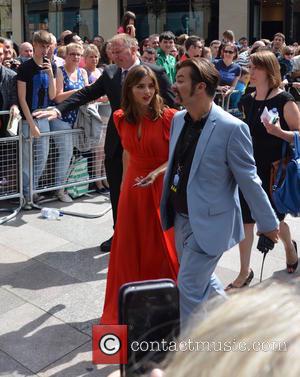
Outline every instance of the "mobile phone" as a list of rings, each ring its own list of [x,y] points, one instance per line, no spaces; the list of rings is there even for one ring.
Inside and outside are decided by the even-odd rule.
[[[122,286],[119,293],[119,323],[128,325],[128,338],[127,347],[128,363],[124,365],[120,365],[121,377],[135,377],[147,373],[161,362],[167,354],[167,345],[175,341],[179,334],[179,299],[178,290],[173,280],[169,279],[161,279],[129,283]]]
[[[42,60],[43,60],[43,63],[49,63],[49,59],[48,58],[44,56]],[[40,69],[43,70],[48,69],[46,67],[40,66]]]

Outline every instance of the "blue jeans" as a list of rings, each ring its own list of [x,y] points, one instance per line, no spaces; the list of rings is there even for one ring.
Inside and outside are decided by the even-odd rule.
[[[202,303],[215,293],[219,294],[226,297],[222,284],[214,273],[214,271],[222,253],[216,256],[211,256],[201,249],[195,239],[188,217],[176,213],[174,226],[175,234],[175,240],[177,253],[180,266],[178,278],[178,286],[180,294],[180,306],[181,328],[184,329],[193,315],[199,308]]]
[[[66,134],[64,135],[60,135],[52,136],[58,150],[58,157],[56,163],[57,167],[55,177],[55,186],[62,185],[67,177],[66,177],[73,151],[73,147],[72,134]],[[50,136],[42,136],[33,140],[33,191],[38,187],[38,183],[46,164],[49,151],[49,142]],[[27,121],[22,121],[22,127],[23,141],[22,148],[23,170],[23,189],[24,195],[27,199],[29,198],[30,178],[30,157],[29,126]],[[35,120],[41,133],[46,133],[51,131],[68,130],[72,129],[72,125],[57,119],[49,122],[46,118],[43,119]]]

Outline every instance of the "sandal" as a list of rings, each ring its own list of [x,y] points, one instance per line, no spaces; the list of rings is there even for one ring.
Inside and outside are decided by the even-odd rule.
[[[295,273],[296,269],[297,271],[298,263],[298,254],[297,245],[296,241],[292,240],[292,242],[294,246],[296,253],[297,257],[297,261],[296,262],[292,264],[288,264],[288,263],[286,264],[287,268],[287,272],[290,273]]]
[[[225,291],[229,291],[231,289],[239,289],[244,287],[249,286],[254,277],[254,273],[252,269],[250,269],[250,271],[247,277],[241,286],[235,286],[234,283],[230,283],[225,289]]]

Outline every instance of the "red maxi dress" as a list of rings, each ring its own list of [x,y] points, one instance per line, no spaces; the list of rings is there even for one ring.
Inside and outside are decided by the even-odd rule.
[[[103,314],[100,323],[105,324],[118,324],[118,293],[121,285],[132,281],[138,281],[151,279],[170,278],[176,280],[178,271],[178,263],[175,246],[173,230],[163,231],[161,226],[159,208],[162,191],[163,175],[159,176],[152,185],[145,187],[134,187],[136,177],[145,176],[168,160],[169,133],[171,122],[176,110],[166,108],[159,120],[153,121],[146,117],[141,120],[142,130],[140,140],[137,133],[139,126],[131,124],[126,121],[122,110],[117,110],[114,114],[114,122],[119,133],[123,147],[129,153],[130,157],[119,200],[117,221],[111,249]]]

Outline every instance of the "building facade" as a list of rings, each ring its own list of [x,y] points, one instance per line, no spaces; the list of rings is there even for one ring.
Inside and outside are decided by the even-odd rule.
[[[96,33],[108,38],[115,34],[123,13],[127,10],[135,12],[137,16],[137,36],[140,40],[153,33],[159,33],[165,30],[171,30],[178,35],[183,33],[199,35],[207,40],[218,39],[224,30],[229,29],[233,30],[237,37],[246,36],[252,41],[263,37],[272,39],[274,33],[279,31],[285,34],[289,42],[300,40],[300,0],[179,0],[0,0],[0,36],[11,37],[18,42],[30,40],[33,30],[44,29],[49,30],[57,36],[66,29],[76,32],[82,37],[92,38]]]

